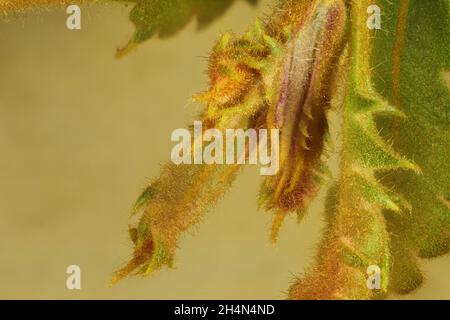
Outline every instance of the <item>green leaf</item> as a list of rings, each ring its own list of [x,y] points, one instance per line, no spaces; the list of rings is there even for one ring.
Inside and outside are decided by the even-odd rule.
[[[434,257],[448,252],[450,243],[450,214],[447,196],[450,190],[449,126],[448,109],[450,105],[449,93],[442,78],[442,73],[449,64],[448,45],[449,34],[449,1],[407,1],[395,2],[387,1],[349,1],[352,18],[349,85],[345,91],[343,118],[340,181],[330,193],[331,203],[328,207],[326,235],[319,249],[315,266],[291,287],[290,298],[359,299],[378,298],[392,292],[406,293],[417,288],[423,281],[417,257]],[[369,32],[365,26],[365,9],[372,3],[380,6],[383,13],[383,29],[377,32]],[[379,291],[366,288],[366,269],[369,263],[381,267],[382,287]],[[387,110],[374,111],[376,104]]]
[[[421,282],[422,276],[417,265],[417,257],[434,257],[450,252],[450,212],[448,198],[450,190],[450,119],[449,115],[450,95],[443,78],[443,73],[450,65],[449,48],[450,29],[449,16],[449,2],[444,0],[426,2],[413,0],[400,2],[379,1],[379,5],[385,13],[384,26],[386,31],[378,33],[373,65],[378,66],[375,71],[377,88],[381,94],[398,107],[407,117],[400,121],[380,121],[380,127],[393,142],[394,148],[417,163],[423,173],[419,175],[404,171],[382,178],[386,185],[401,194],[411,205],[411,215],[389,216],[393,237],[397,237],[398,247],[403,248],[394,257],[394,272],[401,275],[403,269],[402,281],[396,281],[393,290],[403,293],[415,289]],[[405,262],[405,252],[410,262]]]
[[[193,18],[197,18],[198,27],[203,28],[207,26],[213,21],[220,16],[232,5],[235,0],[142,0],[114,0],[117,1],[131,3],[134,5],[130,13],[130,20],[134,23],[136,29],[132,38],[126,46],[118,50],[117,56],[120,57],[127,53],[141,43],[156,35],[163,37],[167,37],[172,35],[186,26]],[[258,0],[244,0],[254,6]]]
[[[417,167],[411,162],[394,151],[376,128],[376,120],[379,115],[397,117],[402,114],[386,102],[374,88],[371,72],[372,69],[369,58],[373,51],[373,36],[366,26],[366,11],[371,1],[351,2],[350,8],[351,28],[349,34],[348,60],[344,55],[341,69],[344,89],[340,91],[344,97],[337,101],[343,101],[342,114],[342,139],[339,180],[335,188],[331,189],[328,203],[327,226],[326,235],[320,246],[315,265],[291,287],[290,298],[298,299],[367,299],[385,296],[388,292],[389,284],[391,280],[392,256],[390,249],[390,237],[383,211],[390,210],[398,212],[401,208],[407,206],[382,185],[376,178],[380,172],[403,170],[417,175]],[[379,266],[382,276],[382,283],[380,290],[371,290],[366,286],[367,268],[371,265]]]
[[[259,197],[259,205],[276,213],[271,238],[276,240],[282,222],[287,213],[296,212],[302,219],[327,174],[327,149],[329,137],[327,116],[330,108],[341,116],[338,178],[328,195],[326,213],[327,225],[314,265],[290,287],[289,297],[293,299],[367,299],[384,297],[390,293],[407,293],[417,288],[423,281],[418,259],[439,256],[450,252],[450,95],[442,76],[449,68],[450,4],[449,0],[345,0],[317,0],[305,1],[279,0],[274,12],[263,24],[258,23],[241,37],[228,33],[224,34],[213,49],[208,69],[210,88],[196,99],[208,104],[201,116],[206,128],[275,128],[281,131],[280,173],[264,180]],[[172,265],[180,234],[200,221],[211,206],[217,202],[231,184],[240,166],[214,165],[193,166],[168,164],[162,169],[161,176],[146,188],[133,207],[132,214],[140,215],[138,223],[128,229],[135,248],[131,261],[114,275],[115,282],[133,272],[146,275],[165,266]],[[201,29],[230,8],[234,0],[114,0],[134,4],[129,17],[137,29],[129,44],[118,52],[119,57],[153,36],[167,37],[180,30],[195,17]],[[45,7],[52,4],[66,4],[64,0],[40,0],[18,1],[0,0],[0,12],[7,14],[31,7]],[[378,4],[382,14],[382,30],[369,30],[366,24],[368,18],[367,7]],[[382,287],[371,291],[366,285],[367,267],[377,265],[381,269]],[[245,0],[253,5],[258,0]]]

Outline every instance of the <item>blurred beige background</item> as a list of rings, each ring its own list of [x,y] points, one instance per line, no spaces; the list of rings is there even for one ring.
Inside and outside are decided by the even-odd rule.
[[[207,53],[220,33],[229,30],[241,32],[259,15],[268,12],[265,0],[256,10],[238,1],[228,13],[206,30],[197,33],[194,23],[175,37],[167,40],[155,39],[142,45],[138,51],[119,61],[114,59],[115,48],[125,44],[134,28],[127,20],[127,8],[120,5],[85,7],[82,11],[82,31],[68,31],[65,26],[66,13],[63,9],[36,14],[30,13],[24,17],[0,22],[0,299],[27,298],[65,298],[212,299],[216,298],[253,299],[282,299],[294,274],[304,271],[312,260],[322,226],[322,195],[315,203],[309,215],[301,225],[297,225],[294,218],[286,220],[276,249],[268,241],[271,215],[257,210],[256,197],[261,179],[256,168],[249,168],[239,177],[231,191],[197,228],[183,237],[175,263],[176,270],[164,270],[149,278],[128,279],[113,287],[108,286],[111,273],[125,261],[131,252],[127,231],[129,209],[148,179],[157,175],[161,164],[169,160],[171,131],[191,123],[201,107],[189,101],[191,94],[202,91],[208,83],[205,74]],[[415,299],[450,298],[450,259],[446,257],[423,263],[427,281],[417,293],[405,297]],[[82,271],[82,291],[66,290],[66,266],[78,264]]]

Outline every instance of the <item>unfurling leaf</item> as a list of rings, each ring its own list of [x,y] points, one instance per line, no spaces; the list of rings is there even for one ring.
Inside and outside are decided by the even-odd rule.
[[[407,293],[417,288],[423,281],[418,259],[440,256],[450,251],[450,95],[441,75],[449,69],[450,4],[449,0],[308,0],[279,0],[272,15],[263,23],[257,22],[242,37],[227,32],[217,42],[210,56],[208,71],[211,86],[195,99],[207,105],[201,116],[204,129],[277,129],[280,133],[280,169],[276,175],[264,178],[259,195],[259,205],[275,214],[271,238],[276,241],[284,216],[295,211],[301,219],[328,175],[327,160],[329,132],[328,119],[330,110],[340,116],[339,170],[326,202],[326,229],[314,263],[289,289],[289,299],[366,299],[381,298],[391,293]],[[218,164],[191,165],[170,163],[162,168],[161,176],[146,188],[133,207],[132,214],[140,220],[128,230],[134,246],[133,258],[113,277],[113,283],[132,273],[146,275],[172,264],[181,234],[202,220],[205,214],[225,194],[242,165]],[[156,35],[168,36],[178,31],[196,17],[199,27],[205,26],[231,6],[234,0],[114,0],[134,4],[130,16],[137,29],[130,43],[117,54],[122,55],[138,44]],[[63,0],[0,0],[0,12],[6,14],[30,7],[68,3]],[[381,30],[370,30],[368,8],[376,5],[382,10]],[[381,271],[381,287],[373,289],[367,286],[368,271],[374,266]],[[192,145],[195,153],[198,147],[194,141]],[[242,156],[236,151],[235,158]]]
[[[258,23],[240,38],[230,34],[223,35],[213,50],[208,71],[211,81],[210,89],[195,99],[206,102],[207,106],[201,118],[209,127],[221,130],[229,128],[260,128],[281,130],[281,170],[276,176],[265,181],[260,201],[269,209],[273,209],[278,213],[275,220],[273,236],[275,240],[279,224],[279,212],[287,213],[304,210],[316,191],[320,182],[317,178],[327,128],[325,113],[330,101],[332,67],[339,55],[344,32],[345,8],[341,2],[316,1],[313,7],[295,6],[290,22],[283,16],[279,17],[280,29],[272,29],[268,26],[262,26]],[[189,166],[168,165],[157,183],[155,196],[149,199],[139,224],[144,223],[150,227],[145,239],[136,243],[134,258],[126,267],[118,272],[115,279],[120,279],[143,264],[145,270],[154,271],[155,260],[162,261],[155,255],[157,243],[163,243],[167,263],[173,259],[179,233],[199,221],[209,204],[213,204],[223,193],[228,184],[222,184],[221,171],[228,172],[220,165],[210,165],[202,169],[194,169]],[[297,180],[290,184],[286,179],[292,174],[297,174]],[[171,190],[171,195],[180,197],[165,199],[167,190]],[[186,183],[177,184],[183,171]],[[195,194],[195,200],[184,198],[184,194]],[[299,24],[297,18],[304,15],[309,18]],[[199,188],[210,192],[199,192]],[[297,162],[289,161],[294,157]]]
[[[378,1],[381,7],[392,13],[385,22],[383,35],[366,27],[367,8],[373,1],[317,1],[306,3],[281,1],[289,10],[278,10],[264,26],[258,24],[242,38],[226,33],[216,46],[211,56],[209,72],[211,88],[198,98],[209,104],[202,118],[212,125],[218,121],[229,124],[233,116],[250,116],[254,121],[246,122],[245,128],[278,128],[281,132],[280,172],[276,175],[265,179],[260,192],[260,205],[276,213],[271,240],[275,240],[285,214],[295,211],[301,216],[320,187],[327,141],[327,110],[332,109],[342,117],[339,176],[329,195],[327,203],[327,228],[314,266],[291,286],[289,297],[293,299],[366,299],[383,297],[392,292],[407,293],[421,284],[423,277],[417,264],[417,257],[437,256],[449,250],[449,212],[448,199],[449,187],[448,148],[449,144],[447,111],[449,103],[448,92],[438,76],[448,64],[446,45],[437,40],[441,33],[438,23],[448,32],[448,3],[438,2],[426,6],[414,0],[395,5],[390,2]],[[367,271],[372,266],[379,268],[382,276],[381,287],[374,290],[367,286]],[[422,64],[426,54],[435,54],[428,64]],[[190,208],[179,214],[189,216],[194,210]],[[183,192],[191,192],[192,186],[186,185]],[[149,219],[150,211],[146,211],[142,219]],[[386,52],[390,52],[391,60],[386,59]],[[207,200],[214,204],[217,197]],[[407,17],[416,15],[410,23]],[[155,259],[154,253],[146,261]],[[151,209],[153,200],[146,206]],[[416,45],[417,38],[423,46]]]
[[[335,79],[332,72],[341,52],[345,23],[345,8],[341,1],[316,1],[308,7],[303,6],[297,7],[297,13],[288,17],[279,17],[284,21],[288,18],[303,18],[291,21],[291,26],[283,25],[284,30],[288,30],[289,36],[284,45],[282,62],[278,67],[278,82],[275,88],[275,94],[268,117],[269,123],[281,129],[280,174],[265,179],[260,192],[260,203],[268,210],[277,211],[271,237],[275,242],[283,218],[289,212],[296,211],[301,219],[310,202],[317,192],[326,172],[324,147],[328,128],[326,112],[330,105],[334,87],[333,83]]]
[[[113,283],[135,270],[137,274],[147,275],[164,266],[171,266],[180,233],[200,220],[204,211],[219,198],[223,195],[224,191],[232,182],[238,167],[224,165],[215,167],[204,165],[199,166],[185,165],[177,166],[169,163],[162,171],[161,177],[152,184],[153,193],[151,197],[146,198],[147,204],[143,215],[136,227],[130,228],[130,234],[135,246],[133,258],[124,268],[117,272]]]

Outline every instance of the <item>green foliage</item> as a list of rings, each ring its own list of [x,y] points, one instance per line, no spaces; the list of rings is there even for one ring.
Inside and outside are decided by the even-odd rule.
[[[119,50],[117,54],[119,57],[128,52],[137,45],[149,39],[155,35],[162,37],[167,37],[172,35],[183,28],[195,17],[197,20],[199,29],[207,26],[218,17],[222,15],[233,3],[236,0],[114,0],[134,4],[130,14],[130,21],[132,21],[136,29],[134,34],[127,46]],[[251,4],[256,4],[258,0],[244,0]]]
[[[382,30],[370,35],[363,26],[364,10],[368,4],[351,2],[352,20],[351,40],[353,49],[350,53],[352,66],[343,114],[343,141],[340,178],[331,212],[328,216],[328,228],[317,259],[317,265],[291,288],[291,298],[377,298],[392,292],[407,293],[417,288],[424,280],[417,263],[417,257],[435,257],[449,252],[450,239],[450,214],[447,195],[450,189],[449,147],[450,143],[448,109],[450,105],[449,93],[443,82],[442,73],[449,64],[448,43],[441,39],[449,39],[448,1],[427,2],[417,1],[391,2],[387,1],[376,1],[385,14]],[[367,290],[364,282],[366,268],[370,263],[381,267],[383,283],[380,291]],[[399,152],[405,159],[394,154],[392,148]],[[413,159],[416,165],[407,162],[405,158]],[[348,174],[357,171],[358,177]]]
[[[237,79],[229,71],[220,76],[212,72],[214,98],[206,101],[226,100],[230,93],[214,86],[224,80],[223,88],[233,88],[232,92],[248,92],[242,88],[261,80],[265,88],[261,94],[264,98],[259,114],[266,118],[266,127],[278,127],[282,129],[281,173],[273,178],[267,178],[261,190],[260,204],[277,212],[272,237],[275,241],[282,220],[286,213],[296,211],[303,213],[320,184],[310,184],[300,176],[311,177],[311,173],[323,163],[319,160],[324,153],[327,123],[322,117],[330,107],[341,112],[343,122],[339,179],[330,193],[327,212],[328,226],[314,266],[290,288],[290,297],[294,299],[343,299],[380,298],[392,292],[407,293],[421,284],[423,277],[417,264],[417,257],[433,257],[449,252],[449,154],[448,115],[449,97],[441,76],[448,63],[448,44],[438,38],[448,38],[448,3],[443,1],[425,5],[417,0],[400,4],[378,1],[383,12],[387,12],[382,31],[369,31],[366,26],[368,1],[347,2],[345,11],[336,9],[344,5],[339,1],[318,1],[307,6],[289,2],[291,21],[278,12],[262,31],[257,27],[255,33],[270,39],[271,54],[255,60],[238,50],[241,39],[230,47],[224,56],[228,64],[243,64],[257,70],[261,77]],[[321,47],[321,36],[329,43],[338,37],[339,24],[327,23],[327,9],[334,23],[339,12],[346,11],[349,16],[345,40],[337,47],[320,50],[321,60],[310,49]],[[381,268],[383,280],[381,290],[369,290],[366,285],[367,267],[374,264]],[[298,99],[304,89],[307,95],[327,97],[313,104]],[[316,70],[328,90],[315,86],[314,79],[306,77]],[[276,118],[281,106],[284,117],[281,122]],[[323,119],[315,124],[304,120]],[[296,18],[303,22],[294,29]],[[251,43],[257,53],[258,41]],[[299,112],[306,117],[292,118]],[[234,106],[234,99],[228,99],[230,106]],[[317,63],[328,59],[325,65]],[[287,97],[282,104],[280,97]]]
[[[314,265],[290,287],[289,297],[293,299],[366,299],[381,298],[391,293],[407,293],[417,288],[423,281],[418,259],[436,257],[450,251],[450,95],[443,79],[443,72],[449,68],[450,4],[448,0],[404,0],[400,1],[378,0],[279,0],[273,14],[262,24],[258,22],[241,37],[227,32],[219,40],[211,53],[208,70],[210,85],[207,91],[196,97],[207,105],[201,116],[205,128],[275,128],[280,130],[280,173],[263,181],[259,196],[259,205],[276,214],[271,237],[275,241],[284,217],[291,212],[302,218],[327,176],[328,118],[331,109],[341,118],[338,176],[328,195],[326,213],[327,226]],[[180,234],[199,222],[207,211],[225,194],[240,166],[214,165],[193,166],[168,164],[137,200],[132,213],[139,216],[139,222],[130,228],[130,236],[134,244],[134,253],[130,262],[115,274],[114,282],[132,273],[147,275],[163,267],[172,265]],[[224,12],[234,1],[182,0],[115,0],[135,4],[129,17],[136,27],[135,35],[119,55],[155,35],[170,36],[182,28],[195,16],[201,28]],[[369,30],[366,25],[368,7],[375,4],[382,9],[382,30]],[[377,265],[382,271],[382,287],[378,290],[369,290],[366,285],[367,267]],[[48,4],[52,0],[25,1],[23,5],[6,1],[6,8],[14,10],[34,4]]]
[[[387,13],[384,23],[385,28],[393,31],[377,33],[373,66],[380,66],[374,72],[378,91],[406,115],[406,119],[397,122],[386,119],[380,122],[379,127],[393,144],[394,148],[407,157],[414,160],[421,169],[421,174],[404,171],[380,177],[387,187],[395,190],[406,199],[411,206],[410,213],[399,216],[387,215],[392,236],[395,240],[393,249],[397,254],[393,257],[400,262],[393,265],[393,273],[400,276],[402,281],[396,281],[392,289],[401,293],[415,289],[421,282],[422,276],[417,265],[417,257],[429,258],[448,253],[450,248],[450,215],[448,197],[450,190],[450,112],[450,96],[443,78],[443,71],[450,67],[449,46],[450,30],[448,1],[436,1],[428,2],[416,1],[406,1],[410,5],[387,1],[379,1],[383,11]]]

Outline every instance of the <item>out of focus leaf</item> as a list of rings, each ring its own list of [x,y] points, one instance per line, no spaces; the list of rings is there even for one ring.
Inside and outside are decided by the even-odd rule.
[[[127,53],[141,43],[156,35],[163,37],[167,37],[172,35],[186,26],[193,18],[197,18],[198,27],[202,28],[207,26],[213,21],[224,13],[236,0],[115,0],[122,2],[131,3],[134,5],[130,15],[130,19],[134,24],[136,29],[132,38],[126,46],[118,50],[117,54],[119,57]],[[253,5],[259,0],[239,0],[247,2]]]
[[[72,4],[78,4],[83,3],[94,2],[95,1],[83,0],[0,0],[0,14],[7,16],[11,14],[20,12],[30,8],[48,8],[54,6],[60,6]]]

